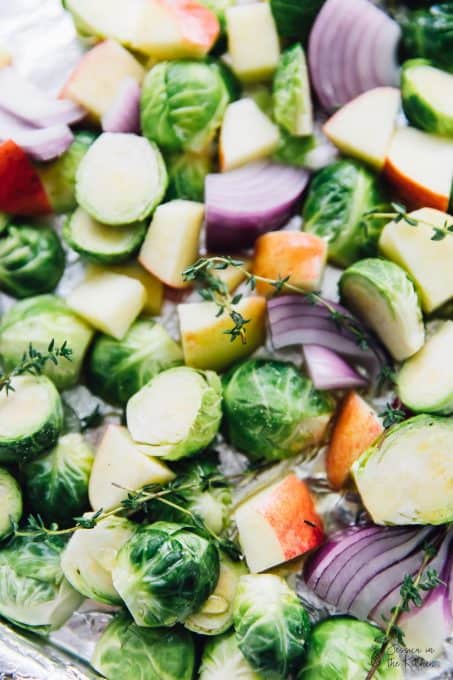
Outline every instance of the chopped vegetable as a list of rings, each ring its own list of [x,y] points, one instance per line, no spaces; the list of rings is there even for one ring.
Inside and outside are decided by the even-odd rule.
[[[441,67],[448,70],[452,67],[451,55],[453,46],[452,39],[453,13],[453,6],[451,2],[444,2],[437,4],[432,4],[428,7],[411,12],[402,20],[403,40],[404,47],[410,56],[431,59]]]
[[[5,468],[0,468],[0,497],[1,501],[0,510],[0,540],[2,540],[10,534],[21,519],[23,510],[23,501],[21,489],[15,478]]]
[[[275,121],[291,135],[302,136],[311,134],[313,129],[313,117],[310,88],[304,52],[300,44],[296,44],[282,53],[273,82],[273,110]]]
[[[210,638],[204,648],[199,673],[199,680],[231,680],[233,677],[236,680],[262,680],[262,676],[253,670],[240,651],[233,631],[217,637]]]
[[[23,149],[18,146],[14,141],[9,140],[0,144],[0,210],[13,214],[26,216],[41,215],[50,213],[52,208],[43,185],[37,171]]]
[[[180,154],[172,154],[166,158],[169,177],[169,183],[167,194],[167,199],[184,199],[192,201],[203,202],[206,176],[212,171],[212,161],[208,155],[195,154],[188,152]]]
[[[300,40],[305,44],[307,42],[310,30],[317,14],[321,8],[325,0],[306,0],[302,3],[298,0],[271,0],[270,4],[273,15],[276,22],[279,35]]]
[[[411,124],[428,132],[449,136],[453,136],[453,116],[451,112],[451,103],[453,99],[453,75],[436,68],[428,60],[416,59],[405,62],[402,71],[402,92],[403,106],[406,116]]]
[[[102,128],[104,132],[140,133],[140,99],[141,93],[140,86],[136,79],[131,76],[128,76],[123,79],[113,100],[109,107],[102,116]]]
[[[329,349],[318,345],[313,344],[304,346],[304,356],[305,364],[308,375],[312,381],[315,388],[321,390],[345,389],[355,387],[364,387],[368,381],[337,354]]]

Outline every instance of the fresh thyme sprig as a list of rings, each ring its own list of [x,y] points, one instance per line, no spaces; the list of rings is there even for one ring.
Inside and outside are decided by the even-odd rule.
[[[415,576],[409,575],[404,576],[400,589],[400,599],[397,605],[391,609],[391,616],[387,623],[386,629],[381,639],[378,640],[379,648],[373,658],[372,666],[365,679],[370,680],[374,677],[389,646],[393,640],[403,646],[404,644],[404,634],[402,630],[397,624],[402,614],[410,611],[412,606],[419,607],[423,604],[423,594],[432,590],[442,583],[436,570],[428,567],[429,563],[436,553],[436,549],[431,544],[425,547],[423,560]]]
[[[375,219],[380,219],[397,222],[396,223],[403,221],[411,226],[416,227],[422,224],[426,225],[432,228],[431,241],[440,241],[449,236],[453,235],[453,224],[449,224],[447,219],[441,227],[423,219],[419,220],[408,214],[406,208],[403,204],[392,202],[390,205],[393,211],[382,209],[374,209],[364,214],[363,219],[366,230],[368,220]]]
[[[273,287],[275,296],[283,291],[296,293],[303,296],[310,304],[322,306],[328,310],[330,317],[340,329],[344,328],[353,334],[359,347],[367,350],[369,346],[367,335],[359,324],[352,317],[343,313],[325,299],[317,292],[309,292],[289,282],[290,276],[272,279],[254,274],[248,271],[242,260],[237,260],[227,256],[213,256],[201,258],[182,273],[183,280],[193,282],[197,281],[205,285],[200,291],[203,298],[215,302],[218,308],[217,317],[227,312],[233,323],[232,328],[225,331],[233,342],[238,336],[246,344],[246,325],[250,323],[250,319],[245,319],[236,307],[243,297],[241,293],[231,296],[226,285],[215,273],[230,267],[234,267],[240,271],[251,291],[255,290],[257,281]]]
[[[40,375],[46,364],[50,362],[57,366],[60,358],[70,361],[72,360],[72,349],[67,346],[67,341],[64,341],[60,347],[55,344],[55,340],[52,339],[49,344],[46,353],[42,353],[33,347],[31,343],[19,362],[11,371],[0,374],[0,391],[5,389],[8,396],[10,391],[14,391],[12,380],[14,377],[26,374],[35,375]]]
[[[383,421],[383,425],[385,429],[386,429],[407,419],[407,415],[406,411],[401,408],[397,405],[387,402],[384,410],[379,414]]]

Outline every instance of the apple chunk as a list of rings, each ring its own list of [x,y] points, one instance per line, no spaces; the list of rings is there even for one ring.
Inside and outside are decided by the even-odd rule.
[[[63,88],[60,96],[71,100],[87,110],[93,121],[98,122],[110,107],[121,84],[128,77],[132,77],[137,83],[141,84],[145,74],[143,67],[131,54],[118,43],[113,40],[106,40],[87,52],[70,76]]]
[[[349,476],[351,466],[360,456],[376,439],[383,432],[383,426],[376,412],[355,392],[351,392],[345,397],[337,416],[328,449],[326,462],[328,479],[333,489],[339,489],[344,486]]]
[[[251,497],[239,506],[235,514],[235,519],[238,529],[240,542],[248,567],[252,573],[264,571],[297,557],[320,545],[324,538],[322,521],[316,512],[314,501],[306,484],[293,473]]]
[[[231,336],[225,332],[232,329],[233,323],[229,315],[224,312],[219,316],[217,304],[211,302],[187,303],[178,305],[178,312],[184,358],[186,365],[200,369],[223,370],[235,362],[246,357],[263,344],[265,339],[266,303],[264,297],[252,296],[243,299],[234,307],[244,318],[250,320],[246,325],[246,343],[241,342],[239,338],[231,343]]]
[[[139,260],[142,266],[167,285],[174,288],[184,288],[191,284],[183,281],[182,272],[197,260],[199,249],[199,239],[204,217],[204,205],[196,202],[178,199],[161,205],[156,209],[146,237],[139,255]]]
[[[329,139],[340,151],[364,161],[377,169],[381,169],[384,165],[400,106],[401,99],[399,90],[391,87],[380,87],[365,92],[346,104],[327,121],[323,128],[324,132]]]
[[[25,153],[13,140],[8,140],[0,144],[0,210],[9,213],[25,216],[41,215],[50,213],[52,209],[44,187],[38,173]]]
[[[260,109],[252,99],[246,98],[230,103],[226,110],[220,134],[219,149],[220,166],[222,171],[231,170],[251,162],[265,158],[273,153],[279,145],[280,137],[278,129]]]
[[[411,127],[397,129],[392,139],[387,156],[384,168],[384,174],[403,200],[412,208],[429,207],[444,211],[448,208],[450,194],[453,177],[453,140],[430,134]]]
[[[135,444],[126,428],[115,425],[108,425],[97,450],[89,482],[89,498],[92,509],[96,511],[101,508],[108,510],[118,505],[126,498],[128,493],[126,489],[137,490],[148,484],[164,484],[174,479],[175,475],[166,465],[149,455],[150,446]]]

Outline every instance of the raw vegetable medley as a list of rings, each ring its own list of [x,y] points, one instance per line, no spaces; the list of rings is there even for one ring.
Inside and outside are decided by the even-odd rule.
[[[377,6],[369,0],[275,0],[238,4],[233,0],[64,0],[87,50],[56,99],[22,76],[6,49],[0,52],[0,289],[15,299],[0,321],[0,499],[0,615],[14,624],[43,635],[63,625],[85,598],[116,607],[116,614],[98,642],[90,663],[107,680],[279,680],[394,680],[405,677],[408,658],[418,657],[416,668],[435,668],[453,624],[453,218],[448,213],[453,175],[453,2]],[[361,505],[355,524],[335,531],[306,463],[314,459],[336,503],[356,497]],[[98,408],[80,420],[65,396],[78,383],[105,400],[119,419]],[[84,275],[64,298],[55,293],[68,257],[84,262]],[[321,293],[326,263],[337,267],[338,297]],[[224,471],[225,443],[236,452],[237,479]],[[179,336],[167,322],[176,302]]]

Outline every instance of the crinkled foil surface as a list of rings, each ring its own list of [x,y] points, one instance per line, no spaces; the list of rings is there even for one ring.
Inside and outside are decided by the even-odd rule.
[[[45,639],[27,634],[0,620],[0,680],[91,680],[101,677],[90,668],[88,662],[97,640],[111,618],[113,609],[87,600],[65,626]],[[81,55],[83,48],[77,39],[70,17],[63,11],[60,0],[0,0],[0,42],[12,52],[16,67],[25,75],[50,92],[58,92],[66,77]],[[318,499],[318,507],[324,518],[327,532],[359,521],[362,510],[356,494],[341,494],[329,492],[324,473],[322,450],[308,462],[286,461],[254,480],[238,484],[237,493],[238,500],[286,469],[295,468],[300,476],[306,478]],[[427,680],[453,680],[453,639],[446,642],[444,655],[433,667],[420,669],[412,659],[403,660],[406,666],[406,677]],[[334,611],[306,589],[297,575],[300,565],[292,565],[285,573],[293,580],[304,603],[315,620]],[[90,413],[96,403],[111,414],[112,410],[79,386],[65,393],[64,397],[81,417]],[[247,466],[245,457],[232,451],[224,442],[220,441],[218,447],[225,474],[237,476]],[[57,291],[63,295],[82,277],[82,268],[75,253],[68,253],[68,267]],[[166,303],[163,313],[163,320],[169,331],[177,335],[174,305]],[[330,268],[326,278],[324,294],[331,298],[335,297],[338,272]],[[279,352],[280,357],[300,362],[300,352]],[[13,301],[3,294],[0,307],[5,310]],[[295,219],[288,228],[298,228],[301,222]],[[268,354],[271,348],[264,348],[260,353]],[[94,444],[99,433],[93,432]]]

